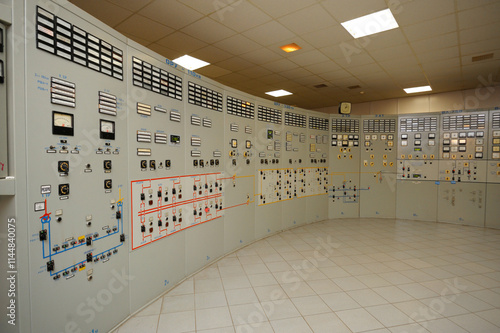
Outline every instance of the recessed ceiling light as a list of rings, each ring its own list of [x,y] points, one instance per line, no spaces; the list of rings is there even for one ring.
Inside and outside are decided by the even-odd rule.
[[[430,91],[432,91],[432,88],[429,86],[421,86],[419,87],[405,88],[404,90],[407,94],[423,92]]]
[[[287,52],[287,53],[296,51],[301,49],[301,47],[294,43],[292,43],[280,47],[283,51]]]
[[[278,90],[266,92],[266,94],[270,95],[274,97],[280,97],[285,96],[293,94],[292,93],[285,90],[279,89],[281,90]]]
[[[367,15],[348,21],[341,23],[344,28],[355,38],[359,38],[389,30],[399,27],[389,8],[384,10]]]
[[[210,65],[210,63],[201,60],[190,56],[189,55],[185,55],[173,60],[176,63],[187,69],[191,70],[195,70],[205,66]]]

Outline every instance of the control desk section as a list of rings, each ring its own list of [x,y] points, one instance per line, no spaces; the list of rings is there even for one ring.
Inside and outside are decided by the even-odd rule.
[[[397,116],[390,116],[378,115],[376,116],[366,116],[362,118],[363,123],[362,128],[362,139],[363,145],[360,156],[361,164],[361,172],[360,177],[361,187],[367,189],[366,194],[364,193],[361,201],[360,212],[360,217],[385,217],[389,218],[395,216],[396,181],[397,123]]]
[[[186,147],[186,172],[190,172],[197,173],[219,171],[223,169],[223,152],[224,130],[223,97],[222,88],[211,84],[207,82],[201,82],[198,78],[194,77],[186,76],[187,82],[185,90],[188,92],[188,101],[185,114],[187,118],[186,137],[187,142]]]
[[[178,175],[184,172],[184,159],[176,157],[184,152],[185,146],[184,124],[186,119],[183,109],[183,78],[181,73],[156,59],[129,46],[131,77],[132,85],[129,86],[129,136],[131,152],[129,159],[132,167],[130,171],[132,177],[137,179],[162,177]]]
[[[397,165],[397,178],[401,180],[437,180],[439,152],[439,114],[431,115],[418,115],[400,116],[399,121]]]
[[[486,167],[488,155],[488,132],[487,123],[488,115],[486,111],[481,112],[472,112],[444,113],[441,117],[441,141],[440,145],[441,157],[439,175],[439,180],[443,181],[460,182],[486,182]]]
[[[488,156],[488,160],[487,179],[488,183],[500,183],[500,110],[493,110],[488,113],[490,113],[490,125],[489,136],[490,140]]]
[[[6,47],[6,38],[5,34],[6,30],[5,26],[0,23],[0,179],[8,176],[7,145],[7,84],[6,73],[7,68],[6,55],[7,52]]]
[[[129,314],[129,284],[119,286],[123,292],[114,293],[105,301],[113,311],[95,312],[92,322],[86,321],[87,317],[75,315],[84,298],[101,290],[109,290],[109,283],[115,275],[128,272],[128,213],[130,209],[127,180],[127,79],[126,45],[122,39],[113,37],[61,7],[54,4],[47,8],[30,5],[26,7],[27,22],[37,22],[34,38],[26,38],[26,94],[27,186],[30,281],[31,322],[37,332],[61,332],[70,327],[79,327],[84,331],[100,330],[107,331]],[[55,314],[68,320],[53,320]]]
[[[338,115],[330,117],[331,125],[330,150],[329,154],[330,164],[330,173],[331,185],[329,188],[329,218],[342,217],[359,217],[359,202],[362,191],[359,184],[360,152],[363,140],[361,136],[360,125],[362,121],[359,116],[347,115]]]

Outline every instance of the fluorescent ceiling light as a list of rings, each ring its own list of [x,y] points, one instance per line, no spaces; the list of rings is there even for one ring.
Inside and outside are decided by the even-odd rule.
[[[430,91],[432,91],[432,88],[429,86],[419,86],[421,87],[405,88],[404,90],[407,94],[423,92]]]
[[[341,23],[344,28],[355,38],[359,38],[374,34],[393,29],[399,27],[389,8],[384,10],[367,15],[348,21]]]
[[[176,63],[187,69],[191,70],[195,70],[205,66],[210,65],[210,63],[201,60],[190,56],[189,55],[185,55],[173,60]]]
[[[282,50],[288,53],[296,51],[301,49],[301,47],[294,43],[292,43],[290,44],[284,45],[280,47]]]
[[[270,91],[265,93],[274,97],[280,97],[285,96],[293,94],[292,93],[285,90],[279,89],[281,90]]]

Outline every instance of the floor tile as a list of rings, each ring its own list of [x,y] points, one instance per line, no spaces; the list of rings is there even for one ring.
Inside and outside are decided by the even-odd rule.
[[[301,317],[297,317],[295,318],[286,319],[280,320],[274,320],[270,322],[273,328],[275,333],[309,333],[307,332],[314,333],[310,328],[305,320]]]
[[[334,311],[338,311],[351,309],[360,308],[361,306],[352,298],[348,294],[344,292],[334,293],[329,294],[321,295],[320,296],[327,305]]]
[[[386,327],[399,326],[399,325],[410,324],[414,322],[411,318],[394,306],[390,304],[383,304],[385,305],[380,305],[369,307],[364,308],[381,323]]]
[[[163,313],[183,312],[184,311],[194,310],[194,294],[182,295],[175,296],[171,296],[170,297],[168,293],[163,299],[163,305],[161,311]]]
[[[483,333],[496,332],[500,331],[499,327],[480,317],[474,314],[465,314],[460,316],[449,317],[448,319],[452,321],[461,327],[470,332],[479,333]]]
[[[130,319],[119,328],[118,333],[134,333],[138,332],[151,333],[156,333],[157,331],[158,321],[159,315],[155,315],[151,316],[147,316],[135,317],[135,316]]]
[[[349,329],[340,319],[336,314],[330,312],[321,314],[306,316],[304,318],[314,333],[333,333],[331,332],[340,333],[352,333]]]
[[[319,296],[308,296],[304,297],[291,298],[291,300],[300,313],[304,316],[324,313],[331,312],[331,310],[324,302]]]
[[[336,312],[337,316],[354,332],[359,332],[378,329],[383,328],[383,325],[378,321],[368,312],[364,309],[356,309],[340,311]]]
[[[363,307],[385,304],[389,303],[384,298],[370,289],[362,289],[360,290],[356,290],[347,292],[347,294],[351,297],[359,304]]]
[[[258,323],[265,322],[269,321],[260,303],[252,303],[250,304],[234,305],[229,307],[229,308],[233,322],[237,325],[253,324]]]
[[[227,305],[225,293],[222,291],[217,291],[219,292],[199,293],[195,294],[195,309],[202,309],[218,307],[226,306]]]
[[[261,305],[267,316],[270,321],[281,319],[297,317],[301,316],[300,312],[298,311],[290,299],[281,300],[261,302]]]
[[[253,303],[258,302],[258,299],[255,293],[253,288],[243,288],[245,289],[240,289],[228,290],[225,292],[228,304],[229,305],[235,305]]]
[[[160,298],[135,315],[137,317],[143,316],[158,315],[161,313],[162,306],[163,300],[164,299]]]
[[[158,331],[161,332],[177,333],[195,331],[195,311],[186,311],[184,312],[180,312],[161,314],[158,326]]]
[[[196,330],[213,329],[226,327],[233,326],[233,324],[228,307],[216,307],[218,308],[201,309],[197,309],[195,313],[196,317]]]

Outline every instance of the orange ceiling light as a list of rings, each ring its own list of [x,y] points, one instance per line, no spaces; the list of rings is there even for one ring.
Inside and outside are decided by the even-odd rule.
[[[301,47],[294,43],[292,43],[280,47],[282,50],[288,53],[296,51],[301,49]]]

